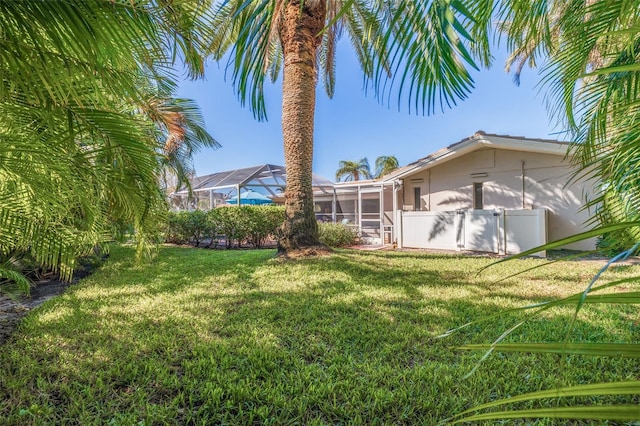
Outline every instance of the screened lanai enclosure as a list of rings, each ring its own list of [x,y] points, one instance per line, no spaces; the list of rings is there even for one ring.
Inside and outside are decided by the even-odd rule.
[[[173,210],[208,210],[218,207],[226,206],[245,205],[283,204],[286,181],[285,167],[271,164],[257,166],[221,172],[195,177],[190,180],[191,191],[187,188],[182,188],[169,196],[169,201]],[[322,193],[332,193],[334,183],[314,173],[313,178],[314,192]]]
[[[390,244],[396,240],[394,211],[398,211],[400,187],[398,182],[384,181],[368,181],[341,183],[336,184],[321,176],[313,174],[314,208],[318,222],[340,223],[355,230],[363,243],[374,244]],[[227,171],[191,178],[191,191],[185,187],[169,196],[169,202],[173,210],[208,210],[219,207],[245,205],[284,204],[284,192],[286,185],[286,175],[284,166],[266,164],[264,165]]]
[[[373,181],[364,181],[360,182],[336,183],[331,193],[314,192],[314,201],[317,221],[326,222],[341,223],[356,230],[362,242],[366,244],[392,244],[396,239],[394,225],[395,221],[394,214],[399,204],[398,194],[399,184],[395,182]]]

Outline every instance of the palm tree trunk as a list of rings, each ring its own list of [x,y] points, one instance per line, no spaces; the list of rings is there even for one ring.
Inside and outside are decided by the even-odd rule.
[[[324,1],[305,0],[303,8],[298,1],[289,2],[286,6],[280,29],[280,39],[283,47],[284,61],[282,119],[284,151],[287,179],[285,194],[286,216],[278,246],[278,252],[284,252],[319,245],[317,225],[313,207],[312,176],[313,140],[317,72],[316,53],[321,41],[318,33],[323,29],[326,13]]]

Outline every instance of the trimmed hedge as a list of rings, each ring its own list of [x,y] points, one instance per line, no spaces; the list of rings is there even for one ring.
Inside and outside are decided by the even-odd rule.
[[[284,207],[278,206],[242,206],[238,207],[219,208],[208,211],[169,212],[165,234],[165,241],[180,244],[193,243],[197,248],[203,240],[210,240],[208,247],[216,247],[223,238],[227,248],[247,244],[255,248],[263,247],[268,238],[276,238],[279,228],[284,220]]]
[[[337,247],[351,245],[353,244],[358,236],[356,231],[339,223],[318,223],[319,233],[319,238],[322,243],[330,247]]]
[[[261,248],[270,239],[277,239],[279,229],[285,218],[284,207],[280,206],[242,206],[236,207],[217,208],[206,212],[198,210],[185,212],[169,212],[165,234],[165,241],[178,244],[194,244],[197,248],[204,241],[210,241],[206,247],[216,247],[223,239],[226,248],[239,247],[246,245],[256,248]],[[358,232],[339,223],[318,223],[320,242],[330,247],[340,247],[354,244]]]

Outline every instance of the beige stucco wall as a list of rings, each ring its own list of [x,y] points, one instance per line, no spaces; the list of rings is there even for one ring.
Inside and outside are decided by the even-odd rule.
[[[502,149],[481,149],[447,161],[428,170],[404,177],[404,205],[414,205],[414,187],[421,187],[421,210],[442,211],[473,208],[473,182],[483,182],[483,199],[484,209],[521,209],[523,205],[522,174],[522,164],[524,160],[524,208],[546,208],[548,212],[548,241],[552,241],[587,230],[583,224],[589,217],[589,212],[582,210],[586,194],[592,193],[592,185],[588,183],[574,183],[565,187],[572,172],[566,160],[560,155],[534,153]],[[586,250],[593,249],[595,241],[590,240],[569,246],[567,248]],[[487,173],[482,177],[472,177],[472,173]]]

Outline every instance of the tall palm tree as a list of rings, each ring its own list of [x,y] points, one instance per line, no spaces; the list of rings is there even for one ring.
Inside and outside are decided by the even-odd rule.
[[[399,162],[395,156],[381,156],[376,159],[375,164],[375,170],[376,168],[375,176],[377,179],[390,173],[399,167]]]
[[[217,9],[216,34],[211,46],[214,56],[220,59],[230,49],[229,62],[233,72],[233,82],[243,104],[248,101],[258,119],[265,118],[263,87],[265,79],[270,76],[273,82],[283,70],[282,126],[287,179],[287,189],[285,195],[286,216],[278,251],[283,252],[319,245],[317,227],[313,209],[312,178],[313,140],[316,83],[321,73],[326,92],[332,97],[335,81],[335,54],[338,39],[346,31],[367,80],[367,86],[382,100],[394,90],[398,92],[399,103],[406,100],[408,108],[429,113],[439,104],[441,108],[455,104],[456,100],[464,99],[474,84],[467,68],[489,63],[487,32],[491,17],[491,1],[403,0],[392,2],[383,1],[299,0],[230,0],[222,2]]]
[[[339,162],[339,167],[336,173],[336,180],[339,181],[344,178],[345,181],[358,181],[362,178],[369,179],[373,176],[371,176],[370,166],[367,158],[365,157],[356,162],[356,161],[343,160]]]
[[[153,110],[150,98],[172,98],[175,87],[169,66],[175,54],[185,59],[193,76],[200,75],[202,67],[199,39],[204,37],[207,26],[202,17],[206,9],[200,9],[196,3],[176,3],[169,7],[164,2],[116,0],[101,0],[40,2],[26,0],[17,2],[0,2],[0,37],[3,47],[0,51],[0,114],[3,118],[0,127],[0,256],[2,260],[24,255],[33,257],[37,263],[59,269],[67,278],[73,269],[76,257],[106,239],[113,221],[126,221],[135,225],[140,234],[152,228],[165,203],[157,185],[163,149],[162,129],[146,111]],[[0,278],[16,276],[10,266],[0,267]]]

